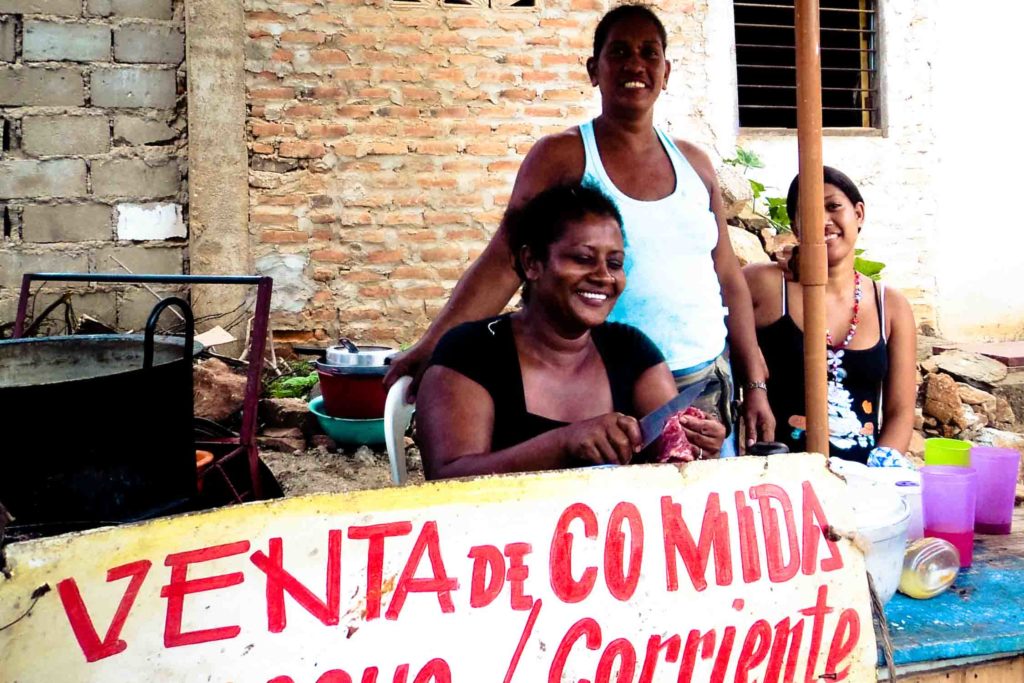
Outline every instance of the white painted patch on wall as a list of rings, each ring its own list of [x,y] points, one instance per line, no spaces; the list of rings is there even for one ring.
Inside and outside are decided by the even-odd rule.
[[[183,221],[181,205],[172,203],[134,204],[124,203],[117,206],[117,238],[124,240],[162,240],[174,238],[184,238],[188,235]]]
[[[274,311],[301,312],[316,290],[312,283],[305,275],[307,256],[299,254],[269,254],[255,260],[256,273],[272,277],[274,282],[272,298],[272,307]]]

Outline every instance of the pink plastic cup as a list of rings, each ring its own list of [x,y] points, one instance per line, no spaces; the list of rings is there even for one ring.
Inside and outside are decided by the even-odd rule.
[[[961,567],[968,567],[972,565],[975,512],[978,487],[978,474],[973,468],[953,466],[926,466],[921,468],[924,523],[924,537],[942,538],[953,544],[960,553]]]
[[[977,482],[978,492],[975,515],[975,532],[987,534],[1010,534],[1015,498],[1015,492],[1021,455],[1016,449],[982,446],[974,446],[971,451],[972,468],[977,471]]]

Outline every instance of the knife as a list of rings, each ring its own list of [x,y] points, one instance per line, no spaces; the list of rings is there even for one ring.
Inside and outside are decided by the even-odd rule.
[[[686,409],[699,397],[713,377],[709,376],[684,389],[677,395],[660,407],[656,409],[640,420],[639,424],[642,437],[642,449],[647,447],[661,435],[669,419],[678,412]]]

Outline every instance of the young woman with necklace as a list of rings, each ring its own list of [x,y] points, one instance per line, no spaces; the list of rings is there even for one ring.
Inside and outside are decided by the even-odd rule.
[[[866,215],[863,199],[855,184],[841,171],[825,166],[825,235],[828,263],[826,298],[829,425],[831,454],[859,462],[885,463],[908,449],[913,423],[915,400],[916,327],[909,304],[902,294],[855,271],[856,243]],[[806,450],[803,368],[803,311],[801,286],[783,264],[748,266],[744,270],[753,300],[757,338],[769,370],[768,397],[777,422],[776,437],[795,451]],[[792,217],[797,213],[799,182],[794,178],[787,197],[787,208]],[[798,221],[793,226],[799,236]]]

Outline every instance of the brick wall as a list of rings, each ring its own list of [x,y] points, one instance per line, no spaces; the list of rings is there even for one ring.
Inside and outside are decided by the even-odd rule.
[[[342,0],[326,4],[248,0],[246,6],[250,168],[250,223],[257,268],[275,275],[275,336],[282,341],[334,336],[341,332],[357,340],[393,343],[413,341],[441,307],[464,268],[481,251],[498,224],[522,157],[537,138],[588,119],[597,112],[597,100],[584,69],[595,25],[609,5],[601,0],[546,0],[539,9],[493,9],[486,7],[396,6],[383,0]],[[657,3],[670,31],[670,58],[685,63],[704,58],[683,36],[699,35],[704,5],[671,1]],[[673,86],[684,93],[703,84],[681,81]]]
[[[185,266],[186,229],[185,144],[183,3],[179,0],[0,0],[0,121],[3,135],[0,150],[0,322],[12,320],[21,273],[32,271],[123,272],[114,259],[136,272],[181,273]],[[81,287],[73,302],[77,313],[88,313],[124,328],[139,328],[155,300],[143,290]],[[37,303],[37,308],[64,288],[54,288]]]

